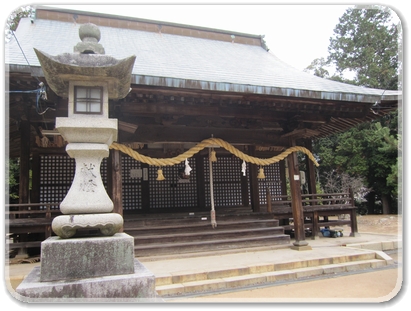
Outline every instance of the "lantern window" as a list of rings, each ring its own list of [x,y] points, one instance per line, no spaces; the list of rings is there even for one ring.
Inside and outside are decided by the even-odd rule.
[[[79,114],[103,114],[103,87],[91,87],[75,86],[74,93],[74,113]]]

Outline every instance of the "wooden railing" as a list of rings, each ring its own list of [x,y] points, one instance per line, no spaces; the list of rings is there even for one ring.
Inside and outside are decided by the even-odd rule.
[[[51,218],[52,214],[60,213],[59,207],[60,203],[24,203],[22,204],[5,204],[5,210],[6,216],[9,215],[8,219],[13,218],[23,218],[38,217],[44,213],[45,218]]]
[[[315,238],[317,237],[321,227],[326,227],[348,225],[351,227],[350,237],[358,235],[358,231],[356,217],[356,210],[355,203],[352,191],[349,192],[345,193],[311,194],[302,194],[302,205],[305,222],[304,227],[312,230],[312,237]],[[287,229],[292,229],[295,227],[289,224],[289,221],[293,216],[290,196],[270,196],[267,190],[267,211],[273,213],[275,218],[280,219],[280,224]],[[337,217],[337,219],[329,220],[329,216],[336,216],[345,215],[349,214],[349,219],[345,219],[345,217]]]
[[[61,214],[59,207],[59,203],[27,203],[23,204],[5,204],[5,216],[6,234],[10,234],[14,242],[7,245],[10,249],[22,248],[39,247],[41,242],[45,239],[51,236],[51,223],[53,218]]]
[[[316,194],[302,194],[302,205],[305,206],[326,207],[332,206],[336,207],[340,206],[345,208],[348,205],[355,207],[355,203],[352,191],[345,193],[338,193]],[[270,211],[273,206],[286,205],[291,206],[291,197],[287,195],[277,196],[271,196],[267,190],[267,210]]]

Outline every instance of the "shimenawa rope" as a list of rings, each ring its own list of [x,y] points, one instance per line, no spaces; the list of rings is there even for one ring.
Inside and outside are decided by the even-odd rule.
[[[170,166],[178,164],[185,161],[186,169],[192,170],[188,165],[187,159],[191,157],[205,148],[211,146],[217,145],[225,149],[234,155],[246,162],[258,165],[260,166],[259,172],[257,177],[261,179],[265,178],[263,166],[276,163],[282,160],[293,152],[302,152],[308,156],[311,161],[317,166],[319,165],[310,151],[304,147],[294,146],[289,148],[280,154],[276,156],[266,159],[262,159],[250,156],[242,152],[224,140],[216,138],[209,138],[201,142],[187,151],[173,158],[162,158],[158,159],[142,155],[131,148],[121,144],[113,143],[110,147],[110,149],[118,150],[128,155],[136,160],[151,165],[159,166],[157,181],[161,181],[165,179],[161,168],[163,166]],[[214,150],[212,147],[209,151],[210,179],[210,193],[213,198],[212,175],[212,162],[217,161]],[[212,197],[211,199],[211,224],[214,229],[217,225],[215,214],[214,201]],[[245,171],[243,166],[242,170]]]
[[[217,145],[225,149],[237,157],[249,163],[255,164],[260,166],[264,166],[276,163],[282,160],[293,152],[301,152],[307,155],[311,161],[313,161],[316,166],[320,166],[319,165],[310,151],[304,147],[296,146],[291,147],[284,151],[280,154],[270,158],[262,159],[247,155],[236,148],[224,140],[217,138],[210,138],[204,140],[195,146],[175,157],[171,158],[152,158],[141,154],[131,148],[121,144],[113,143],[110,147],[110,149],[118,150],[143,163],[160,167],[165,166],[172,166],[182,162],[196,154],[205,148],[209,146]]]

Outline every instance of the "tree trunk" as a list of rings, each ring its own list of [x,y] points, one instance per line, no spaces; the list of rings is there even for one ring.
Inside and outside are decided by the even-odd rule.
[[[389,195],[384,194],[383,193],[381,197],[382,203],[382,213],[385,214],[389,214],[390,212],[390,199]]]
[[[374,191],[373,191],[369,193],[366,198],[367,199],[368,207],[368,214],[375,214],[375,195],[376,195]]]

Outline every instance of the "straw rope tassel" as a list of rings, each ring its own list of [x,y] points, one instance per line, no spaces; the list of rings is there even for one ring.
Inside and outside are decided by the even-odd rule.
[[[217,162],[216,153],[214,149],[215,148],[211,148],[211,152],[209,157],[211,162]]]
[[[260,166],[259,171],[257,178],[260,179],[265,179],[265,176],[263,167],[261,167]]]
[[[212,228],[216,228],[217,226],[215,210],[214,203],[213,181],[213,174],[212,161],[213,163],[212,155],[212,151],[210,147],[209,149],[209,165],[210,191],[211,211],[210,213],[211,221]]]
[[[157,173],[158,173],[157,179],[155,180],[160,181],[166,180],[165,179],[165,177],[164,177],[162,169],[158,169]]]

